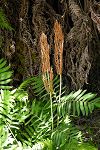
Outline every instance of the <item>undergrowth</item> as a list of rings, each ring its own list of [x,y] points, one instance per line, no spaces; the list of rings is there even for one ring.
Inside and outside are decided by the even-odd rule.
[[[28,149],[31,150],[57,150],[55,149],[64,150],[90,150],[88,149],[94,150],[98,149],[93,145],[92,146],[89,142],[85,142],[82,133],[73,123],[70,118],[70,116],[88,116],[95,108],[100,106],[100,99],[94,94],[85,92],[87,91],[79,90],[76,92],[72,92],[66,95],[65,88],[66,87],[62,88],[61,101],[58,106],[57,102],[59,98],[59,84],[60,82],[58,77],[56,76],[53,81],[54,87],[54,91],[52,95],[53,102],[52,106],[53,112],[53,131],[51,130],[52,124],[50,99],[49,95],[46,91],[41,77],[34,77],[30,78],[25,81],[16,89],[9,89],[7,85],[11,81],[12,72],[8,70],[11,69],[6,65],[6,61],[3,59],[0,60],[0,83],[3,87],[1,85],[0,95],[0,149],[3,150],[20,150]],[[27,89],[30,84],[33,89],[34,96],[31,100],[28,98],[28,94]],[[59,114],[59,124],[57,124],[57,117]]]

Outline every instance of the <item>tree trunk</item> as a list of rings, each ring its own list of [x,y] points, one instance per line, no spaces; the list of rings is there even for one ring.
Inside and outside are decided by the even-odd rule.
[[[55,20],[58,20],[62,26],[63,31],[64,35],[63,72],[63,76],[64,82],[70,90],[76,90],[80,88],[86,88],[90,91],[96,92],[100,93],[100,51],[99,53],[100,45],[99,41],[100,35],[100,2],[93,0],[6,0],[1,0],[1,6],[14,30],[12,31],[3,31],[2,36],[4,37],[3,46],[2,56],[5,56],[9,61],[14,71],[15,78],[13,79],[18,83],[28,77],[35,75],[41,74],[41,57],[40,53],[39,40],[41,32],[43,32],[47,35],[51,50],[52,62],[53,67],[53,62],[54,44],[53,40],[54,36],[53,28]]]

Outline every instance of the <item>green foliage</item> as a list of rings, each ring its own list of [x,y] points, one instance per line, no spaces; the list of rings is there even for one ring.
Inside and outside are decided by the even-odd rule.
[[[0,59],[0,89],[10,89],[11,87],[12,86],[7,86],[7,85],[12,79],[11,80],[12,72],[11,70],[10,72],[10,67],[5,64],[8,62],[3,59]]]
[[[0,7],[0,29],[2,29],[13,30],[13,29],[8,22],[4,13],[2,9]]]
[[[0,101],[0,120],[4,123],[9,122],[9,121],[11,118],[10,114],[11,110],[13,107],[13,103],[14,101],[13,96],[12,96],[10,91],[6,90],[1,90]]]
[[[81,139],[82,135],[81,132],[75,127],[73,126],[68,116],[65,116],[67,117],[63,119],[65,120],[60,119],[60,123],[61,122],[59,126],[59,127],[56,128],[52,135],[52,139],[54,144],[53,148],[55,146],[57,146],[53,149],[57,149],[55,148],[58,147],[58,149],[66,149],[71,150],[73,146],[75,149],[76,145],[75,147],[76,144],[78,147],[78,142],[80,142],[83,140]]]
[[[78,130],[76,126],[72,124],[69,114],[78,115],[87,115],[92,112],[95,107],[94,106],[98,101],[99,103],[99,98],[96,98],[96,95],[91,93],[86,94],[85,91],[80,90],[76,92],[73,92],[66,96],[65,96],[65,87],[62,89],[61,102],[58,106],[59,92],[59,80],[57,76],[54,80],[54,92],[52,96],[53,102],[53,119],[54,127],[53,131],[51,130],[52,122],[50,102],[50,98],[44,87],[41,77],[33,77],[26,80],[20,85],[17,89],[11,90],[6,89],[6,84],[9,84],[12,73],[9,69],[9,67],[5,67],[6,63],[7,62],[2,59],[0,62],[0,72],[1,77],[0,84],[3,84],[5,87],[5,89],[1,89],[0,94],[0,138],[1,136],[0,143],[0,150],[11,150],[16,149],[25,150],[23,149],[31,150],[35,149],[40,150],[53,150],[57,149],[70,150],[86,150],[91,149],[96,150],[96,148],[92,146],[88,143],[84,143],[82,136],[82,133]],[[29,100],[28,96],[28,92],[26,91],[28,86],[30,86],[33,88],[33,92],[34,98]],[[59,108],[59,125],[57,125],[57,108]],[[9,83],[5,81],[9,79]],[[85,101],[87,105],[85,106]],[[87,110],[86,106],[89,108]],[[79,104],[79,107],[76,105]],[[70,103],[70,107],[69,106]],[[69,109],[70,108],[70,112]]]
[[[58,146],[60,149],[64,149],[66,150],[66,148],[70,150],[75,148],[77,145],[77,150],[80,147],[79,142],[81,143],[82,140],[81,137],[82,136],[80,131],[75,127],[71,124],[70,120],[66,115],[68,114],[67,107],[66,105],[66,110],[63,110],[62,106],[63,102],[63,99],[66,101],[64,94],[65,92],[64,93],[65,87],[62,91],[63,95],[62,93],[61,104],[59,105],[60,111],[60,124],[58,128],[55,120],[54,122],[54,126],[55,126],[53,133],[51,131],[51,123],[50,104],[50,100],[48,92],[47,94],[46,92],[42,81],[40,77],[33,77],[23,82],[19,89],[21,88],[23,89],[24,88],[25,89],[30,82],[30,81],[33,81],[33,83],[31,82],[31,84],[33,88],[34,95],[36,95],[36,99],[33,100],[30,109],[30,116],[26,119],[26,123],[24,124],[23,131],[21,130],[18,134],[18,139],[21,139],[23,143],[24,142],[30,145],[33,143],[36,146],[43,145],[40,147],[44,147],[44,149],[53,149],[55,150]],[[68,98],[67,100],[80,100],[80,101],[86,98],[87,101],[87,103],[90,98],[90,101],[97,95],[89,93],[88,96],[84,93],[87,91],[78,90],[80,91],[74,92],[66,96]],[[56,102],[58,101],[59,97],[59,91],[58,93],[59,87],[59,82],[58,78],[55,78],[54,81],[54,93],[53,97],[54,101],[53,102],[53,107],[54,117],[56,120],[56,110],[57,106],[58,106]],[[81,116],[82,113],[80,113]],[[85,95],[84,97],[82,96]],[[94,103],[96,102],[95,100]],[[72,109],[73,111],[73,106]],[[81,146],[82,148],[82,143]],[[81,112],[81,108],[80,111]]]
[[[39,101],[37,102],[34,100],[32,103],[31,107],[30,105],[30,110],[31,110],[28,117],[26,119],[25,123],[23,125],[23,130],[20,130],[17,135],[17,138],[21,140],[23,140],[21,141],[27,144],[27,141],[29,145],[34,144],[38,142],[43,140],[44,139],[48,139],[46,138],[50,137],[51,131],[51,123],[50,108],[50,104],[49,102],[45,104],[43,104],[40,102]]]
[[[66,113],[70,114],[68,115],[72,114],[73,116],[78,115],[78,116],[82,115],[84,116],[88,116],[89,113],[92,113],[93,109],[94,111],[95,106],[100,106],[96,104],[100,104],[100,97],[98,98],[97,99],[96,94],[88,93],[86,93],[86,90],[82,91],[83,90],[79,90],[76,92],[72,92],[68,95],[67,96],[63,96],[61,99],[61,102],[59,106],[60,114],[64,116],[65,116]]]
[[[7,149],[13,146],[12,145],[14,146],[14,142],[18,147],[18,141],[17,143],[16,136],[13,134],[16,133],[18,129],[19,131],[20,126],[25,120],[29,114],[29,110],[27,109],[26,102],[25,102],[27,98],[27,97],[26,93],[22,94],[23,92],[17,94],[17,91],[1,90],[0,99],[0,130],[2,130],[1,141],[2,141],[1,146],[3,149]],[[20,96],[20,101],[19,99]],[[11,142],[12,140],[12,143]]]
[[[77,150],[97,150],[97,148],[92,145],[91,145],[88,143],[81,143],[83,144],[79,144]]]

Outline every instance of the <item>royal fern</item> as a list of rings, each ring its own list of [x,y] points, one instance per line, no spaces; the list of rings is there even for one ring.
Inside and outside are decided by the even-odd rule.
[[[26,80],[16,89],[12,90],[7,90],[7,85],[11,80],[12,73],[9,67],[6,67],[6,62],[3,58],[0,61],[0,76],[1,74],[0,83],[1,87],[5,87],[5,90],[1,89],[0,98],[0,131],[1,141],[0,149],[14,149],[12,148],[24,150],[24,146],[28,150],[35,149],[44,150],[48,149],[53,150],[57,149],[70,150],[74,150],[74,148],[81,150],[82,146],[82,142],[81,133],[71,122],[68,116],[73,115],[87,115],[92,112],[96,105],[99,103],[100,99],[96,97],[96,94],[88,93],[85,91],[80,90],[76,92],[72,92],[65,97],[65,86],[62,90],[61,101],[58,105],[59,93],[59,81],[58,77],[54,78],[53,85],[54,91],[52,96],[53,102],[53,117],[54,123],[53,121],[54,129],[52,133],[51,129],[52,123],[51,115],[50,100],[49,93],[47,93],[44,87],[41,77],[33,77]],[[28,87],[32,88],[34,97],[29,100],[27,89]],[[56,121],[58,113],[57,108],[59,107],[59,122],[58,126]],[[91,147],[91,149],[96,150],[94,147],[88,146],[86,145],[88,148]],[[12,139],[12,143],[8,142]]]

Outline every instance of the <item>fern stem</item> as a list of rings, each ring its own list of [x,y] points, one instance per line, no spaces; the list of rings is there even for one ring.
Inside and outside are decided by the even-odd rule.
[[[53,106],[52,99],[52,95],[50,91],[50,96],[51,108],[51,115],[52,127],[51,125],[52,132],[53,134]]]
[[[59,97],[59,104],[61,100],[61,93],[62,81],[62,75],[60,73],[60,84]]]
[[[61,94],[62,82],[62,75],[60,73],[60,85],[59,94],[59,98],[57,111],[58,115],[57,120],[57,127],[59,124],[59,117],[60,119],[59,114],[59,105],[61,101]]]

